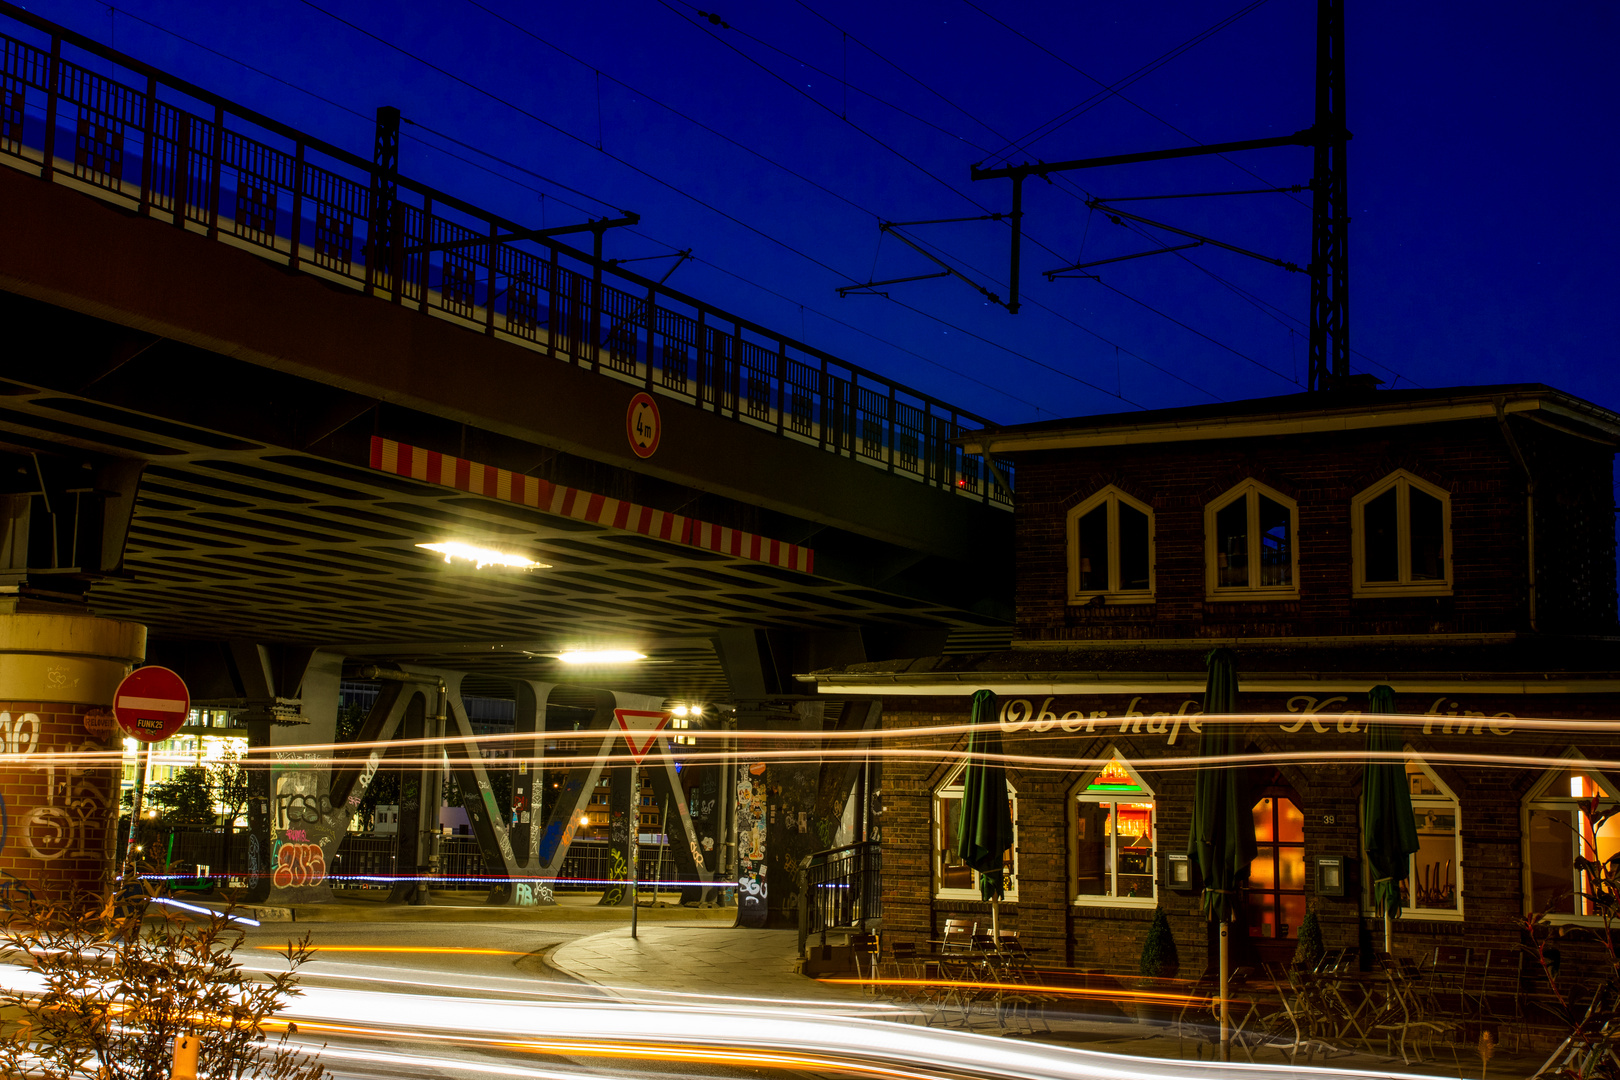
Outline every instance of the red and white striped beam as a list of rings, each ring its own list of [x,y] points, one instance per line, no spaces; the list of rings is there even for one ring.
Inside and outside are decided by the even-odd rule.
[[[370,466],[379,471],[496,499],[602,526],[806,573],[813,573],[814,550],[628,502],[551,483],[546,480],[373,436],[370,449]]]

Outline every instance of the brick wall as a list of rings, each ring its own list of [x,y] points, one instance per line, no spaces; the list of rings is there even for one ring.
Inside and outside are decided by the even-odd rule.
[[[82,723],[89,706],[34,702],[0,702],[0,737],[7,752],[15,755],[0,772],[0,791],[6,823],[5,846],[0,851],[0,907],[11,907],[30,897],[43,902],[68,902],[105,893],[114,864],[116,801],[119,765],[75,759],[75,752],[109,750],[118,744],[93,738]]]
[[[1017,522],[1017,638],[1028,640],[1504,632],[1528,629],[1525,480],[1495,420],[1469,420],[1355,432],[1019,453]],[[1540,623],[1583,632],[1612,631],[1615,623],[1615,545],[1611,448],[1522,420],[1511,427],[1538,481],[1536,538]],[[1351,499],[1397,469],[1404,469],[1450,492],[1453,542],[1453,596],[1357,599],[1351,595]],[[1213,499],[1250,477],[1297,501],[1300,599],[1256,602],[1206,599],[1204,509]],[[1071,606],[1067,603],[1066,513],[1109,483],[1148,504],[1155,512],[1155,602],[1141,605]]]

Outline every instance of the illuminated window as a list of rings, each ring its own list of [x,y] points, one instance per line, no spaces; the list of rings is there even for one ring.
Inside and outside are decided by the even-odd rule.
[[[1453,793],[1425,763],[1414,756],[1406,759],[1405,774],[1413,808],[1420,849],[1410,859],[1408,880],[1403,884],[1403,917],[1442,918],[1462,915],[1462,855],[1459,802]]]
[[[1402,470],[1394,473],[1352,499],[1353,554],[1355,591],[1361,595],[1400,594],[1449,594],[1451,590],[1450,525],[1449,493]]]
[[[957,765],[934,794],[934,865],[937,896],[945,898],[980,899],[979,874],[962,862],[957,854],[958,838],[957,830],[963,793],[964,763]],[[1004,852],[1005,891],[1004,899],[1015,902],[1018,897],[1017,857],[1018,813],[1016,790],[1009,779],[1007,786],[1007,795],[1013,824],[1014,844]]]
[[[1597,908],[1585,894],[1591,891],[1588,872],[1581,868],[1576,857],[1600,863],[1620,853],[1620,817],[1612,818],[1597,827],[1587,811],[1593,800],[1612,803],[1616,787],[1604,775],[1589,767],[1579,755],[1570,751],[1566,765],[1548,772],[1531,790],[1524,802],[1525,881],[1529,910],[1584,919],[1598,917]]]
[[[1253,823],[1258,853],[1251,863],[1246,900],[1249,936],[1258,938],[1289,939],[1296,937],[1306,911],[1303,815],[1291,798],[1266,796],[1253,806]]]
[[[1257,598],[1298,596],[1297,505],[1293,500],[1255,481],[1247,479],[1206,506],[1207,592],[1211,597]]]
[[[1076,904],[1153,905],[1156,901],[1154,862],[1156,847],[1155,803],[1152,791],[1111,747],[1106,764],[1099,770],[1087,773],[1073,795],[1070,827],[1072,881]]]
[[[1072,509],[1067,515],[1068,597],[1071,603],[1088,602],[1100,596],[1123,602],[1151,602],[1154,588],[1153,513],[1148,506],[1110,486]]]

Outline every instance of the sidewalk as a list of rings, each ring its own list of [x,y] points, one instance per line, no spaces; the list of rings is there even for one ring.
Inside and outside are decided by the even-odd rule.
[[[720,927],[700,921],[671,921],[639,926],[637,939],[630,938],[628,926],[574,940],[557,948],[547,959],[550,966],[572,977],[620,993],[672,992],[707,998],[740,997],[756,1001],[803,1001],[831,1007],[871,1004],[859,987],[823,983],[797,974],[797,931]]]
[[[598,907],[596,894],[561,895],[554,906],[489,906],[481,895],[448,892],[432,894],[430,905],[391,904],[384,901],[380,890],[372,896],[352,893],[339,894],[327,903],[283,905],[242,904],[235,908],[236,913],[267,923],[434,922],[501,922],[596,921],[628,925],[632,914],[628,906]],[[639,909],[639,922],[648,923],[675,921],[731,924],[737,915],[735,907],[689,908],[671,904],[656,907],[645,904]],[[175,899],[219,910],[225,905],[218,899],[179,896]]]

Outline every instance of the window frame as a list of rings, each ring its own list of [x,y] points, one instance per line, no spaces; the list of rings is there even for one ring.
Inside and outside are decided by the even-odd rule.
[[[1127,757],[1115,745],[1109,745],[1099,757],[1106,763],[1098,768],[1088,768],[1067,791],[1065,801],[1066,826],[1069,837],[1069,891],[1072,906],[1085,907],[1153,908],[1159,905],[1158,854],[1159,824],[1156,792],[1145,781]],[[1134,897],[1103,894],[1082,895],[1078,891],[1079,840],[1075,807],[1081,802],[1118,804],[1123,801],[1150,802],[1152,842],[1149,854],[1149,873],[1152,889],[1150,896]],[[1117,760],[1134,782],[1146,792],[1146,797],[1127,797],[1086,794],[1086,788],[1106,764]],[[1116,828],[1110,837],[1108,864],[1111,889],[1117,890],[1117,846],[1118,832]],[[1117,823],[1117,808],[1114,812]]]
[[[1453,591],[1452,521],[1450,495],[1446,490],[1403,469],[1398,469],[1354,496],[1351,503],[1352,570],[1352,595],[1357,597],[1434,596],[1451,595]],[[1442,553],[1446,574],[1440,579],[1415,581],[1411,577],[1411,559],[1410,498],[1403,496],[1407,489],[1414,486],[1426,495],[1439,499],[1442,509]],[[1392,489],[1396,489],[1397,551],[1398,581],[1367,583],[1366,530],[1364,519],[1365,505]]]
[[[1156,518],[1151,506],[1110,484],[1069,510],[1066,516],[1067,602],[1072,605],[1088,603],[1101,596],[1107,604],[1138,604],[1154,602],[1156,594]],[[1148,521],[1148,586],[1146,590],[1128,590],[1120,588],[1119,521],[1118,505],[1120,501],[1146,516]],[[1081,560],[1078,530],[1078,521],[1102,504],[1106,504],[1109,559],[1108,587],[1102,590],[1082,590],[1080,586]]]
[[[1463,817],[1461,800],[1409,743],[1404,748],[1403,766],[1408,762],[1416,764],[1441,794],[1411,796],[1415,816],[1421,825],[1421,806],[1448,805],[1454,816],[1456,826],[1453,838],[1455,877],[1456,905],[1454,909],[1418,908],[1414,902],[1403,905],[1400,919],[1459,922],[1464,920],[1465,870],[1463,859]],[[1417,854],[1408,857],[1408,897],[1416,897]],[[1371,881],[1363,881],[1363,890],[1371,911]],[[1363,858],[1365,866],[1365,848]]]
[[[1583,800],[1577,797],[1549,795],[1548,790],[1556,778],[1575,767],[1595,781],[1601,789],[1611,793],[1607,801],[1620,801],[1620,790],[1605,773],[1591,766],[1588,758],[1572,746],[1557,758],[1557,764],[1545,771],[1520,801],[1521,907],[1526,916],[1532,912],[1533,882],[1530,844],[1530,814],[1533,809],[1578,810]],[[1603,926],[1602,916],[1579,914],[1579,887],[1574,859],[1579,832],[1571,835],[1570,883],[1574,891],[1575,914],[1548,912],[1545,917],[1549,923],[1595,927]]]
[[[1300,548],[1298,503],[1294,500],[1252,477],[1237,484],[1205,505],[1206,600],[1287,600],[1300,598],[1299,552]],[[1266,586],[1253,583],[1259,567],[1259,499],[1261,495],[1286,508],[1289,514],[1290,542],[1290,584],[1283,586]],[[1218,554],[1216,536],[1216,515],[1240,499],[1247,500],[1247,529],[1251,575],[1250,584],[1219,586]]]
[[[953,788],[962,792],[962,778],[967,763],[965,758],[949,771],[942,781],[935,785],[930,795],[932,825],[932,881],[934,898],[982,901],[983,897],[978,888],[978,872],[973,870],[973,886],[968,888],[947,888],[943,886],[945,822],[941,810],[943,794]],[[1018,899],[1020,834],[1018,812],[1018,794],[1016,786],[1009,777],[1006,782],[1013,825],[1012,865],[1002,902],[1015,903]],[[959,793],[954,802],[959,806],[961,797]]]

